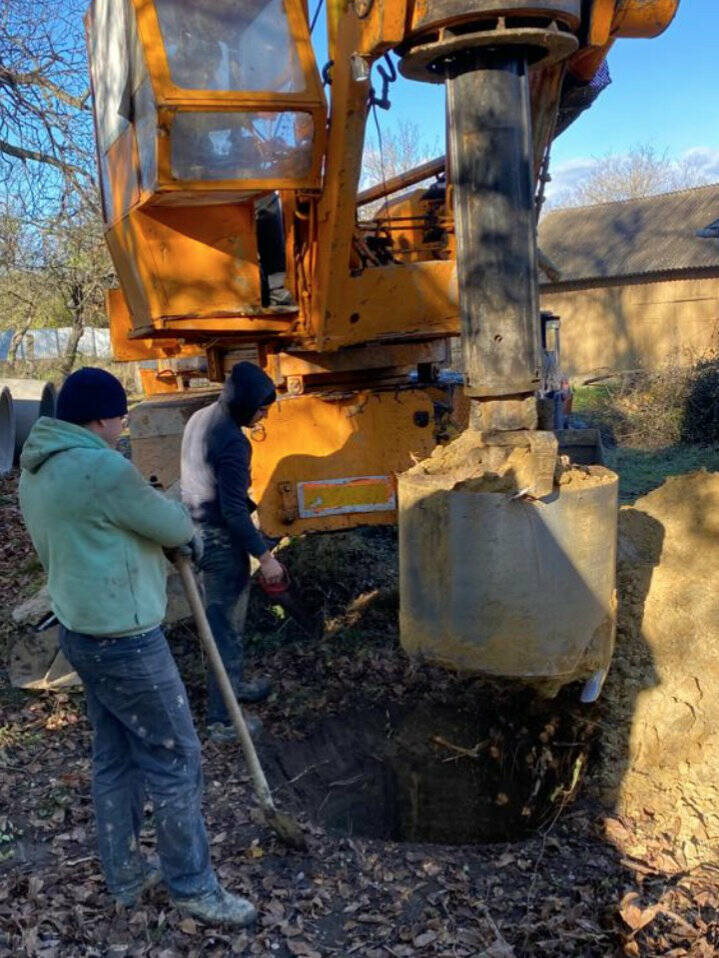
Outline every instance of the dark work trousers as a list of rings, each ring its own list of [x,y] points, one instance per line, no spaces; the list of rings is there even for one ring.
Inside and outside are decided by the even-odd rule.
[[[228,532],[224,528],[200,524],[204,552],[199,567],[202,571],[207,617],[221,657],[235,692],[244,681],[244,654],[243,635],[249,595],[249,556],[234,549]],[[211,725],[216,723],[229,724],[230,718],[212,670],[207,668],[207,724]]]
[[[85,687],[88,716],[94,730],[93,753],[93,795],[101,861],[110,892],[117,895],[131,895],[140,888],[150,868],[140,852],[139,839],[145,795],[153,802],[158,854],[169,894],[176,899],[191,898],[214,890],[218,883],[211,866],[209,847],[201,809],[202,787],[201,750],[188,705],[186,691],[161,628],[128,637],[104,638],[73,632],[60,627],[60,643],[63,653],[79,674]]]

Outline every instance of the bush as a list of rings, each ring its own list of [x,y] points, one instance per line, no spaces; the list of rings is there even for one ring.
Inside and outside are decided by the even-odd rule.
[[[710,444],[719,443],[719,360],[714,359],[700,362],[693,370],[692,382],[685,401],[681,432],[681,442],[693,444]]]
[[[577,392],[576,410],[602,431],[605,440],[639,449],[658,449],[680,444],[706,445],[719,443],[719,358],[709,358],[690,366],[671,365],[655,372],[620,377]]]

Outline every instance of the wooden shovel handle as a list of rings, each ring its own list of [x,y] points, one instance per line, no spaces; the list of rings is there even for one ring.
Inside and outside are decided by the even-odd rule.
[[[220,655],[209,624],[189,557],[184,555],[178,555],[175,561],[198,631],[200,638],[221,691],[222,697],[240,741],[249,769],[257,797],[262,808],[266,810],[274,811],[275,807],[265,775],[259,761],[255,748],[223,662]]]

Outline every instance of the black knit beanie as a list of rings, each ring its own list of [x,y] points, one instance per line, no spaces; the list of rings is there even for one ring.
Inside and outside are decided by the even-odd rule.
[[[125,391],[119,380],[109,372],[100,368],[84,367],[71,374],[65,381],[57,397],[56,418],[67,422],[82,425],[96,420],[113,418],[125,415],[127,411],[127,400]]]

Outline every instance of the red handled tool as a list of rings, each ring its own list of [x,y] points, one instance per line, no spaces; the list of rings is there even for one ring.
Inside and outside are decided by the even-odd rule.
[[[280,562],[283,572],[283,579],[271,583],[267,581],[260,570],[257,576],[258,582],[265,594],[284,609],[302,628],[309,635],[313,634],[310,618],[292,592],[290,575],[286,567]]]

